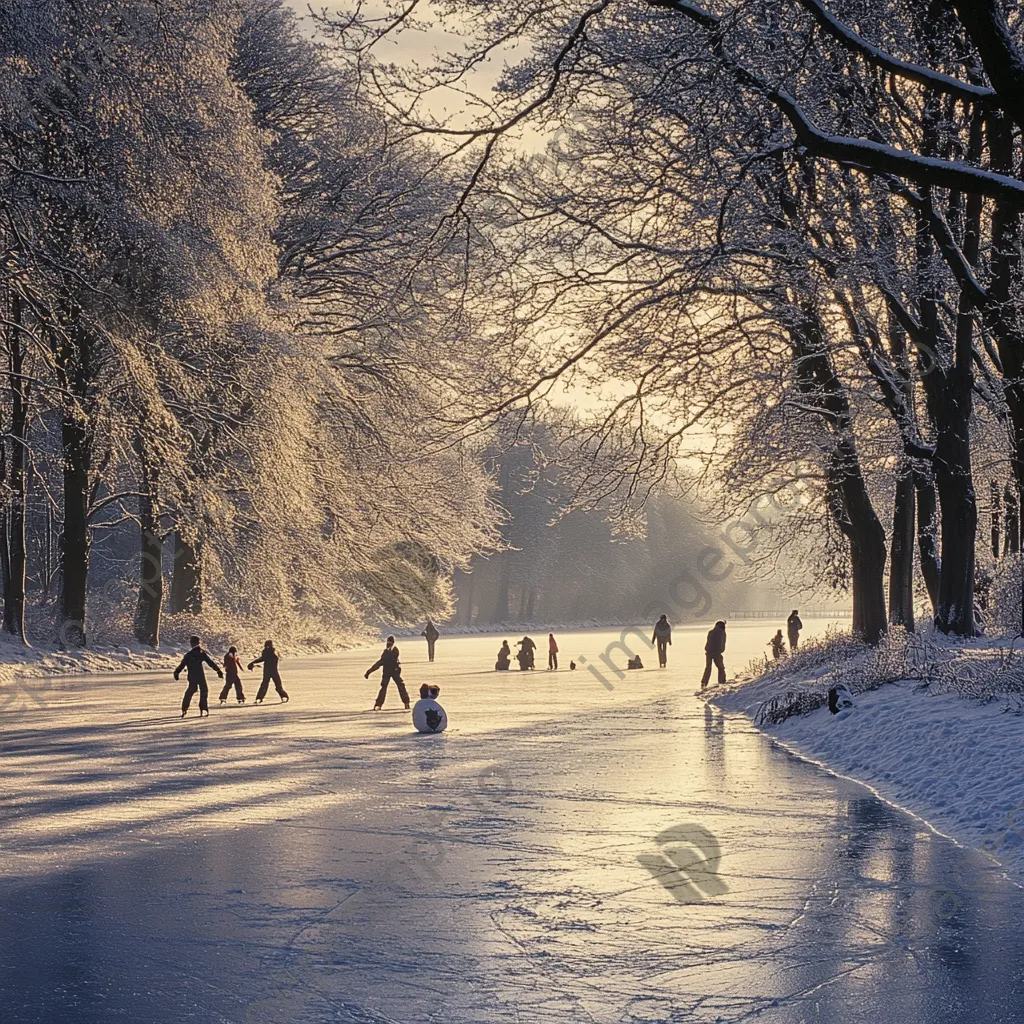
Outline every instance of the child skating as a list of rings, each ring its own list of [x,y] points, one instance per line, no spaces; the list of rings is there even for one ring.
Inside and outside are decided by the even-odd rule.
[[[241,683],[240,674],[241,663],[238,657],[236,646],[231,646],[224,658],[224,672],[225,684],[220,693],[219,698],[221,705],[225,704],[232,687],[235,691],[237,702],[242,705],[246,700]]]
[[[214,669],[219,677],[224,676],[221,670],[202,647],[200,637],[195,635],[190,638],[191,647],[173,673],[175,681],[179,679],[182,670],[186,670],[188,683],[182,702],[181,719],[186,716],[194,695],[198,690],[200,717],[209,716],[208,701],[208,688],[204,668],[204,663]]]
[[[289,701],[289,694],[284,690],[279,671],[279,663],[280,657],[276,651],[271,640],[267,640],[260,656],[248,664],[250,672],[256,664],[263,664],[263,678],[256,697],[256,704],[262,703],[267,693],[271,681],[273,681],[276,691],[283,703]]]

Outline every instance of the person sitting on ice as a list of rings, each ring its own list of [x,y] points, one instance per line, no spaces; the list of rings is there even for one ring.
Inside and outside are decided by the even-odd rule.
[[[415,728],[422,733],[436,733],[444,731],[447,725],[447,718],[446,713],[437,700],[440,690],[439,685],[423,683],[420,688],[420,699],[414,706],[412,712],[412,718]]]
[[[627,661],[627,669],[632,670],[642,669],[644,667],[639,655],[636,655]]]
[[[511,651],[508,641],[504,640],[502,646],[499,650],[495,667],[496,671],[507,671],[510,669]]]
[[[782,659],[785,653],[785,642],[781,628],[777,632],[768,643],[772,650],[774,660],[778,661]]]

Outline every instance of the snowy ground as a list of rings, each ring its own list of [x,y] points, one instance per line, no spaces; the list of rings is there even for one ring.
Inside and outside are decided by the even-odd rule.
[[[796,715],[764,731],[789,749],[836,772],[866,782],[883,797],[917,813],[937,829],[963,843],[990,852],[1015,880],[1024,884],[1024,716],[1019,694],[980,693],[974,698],[937,691],[914,678],[856,695],[856,707],[833,716],[825,707],[806,715]],[[812,670],[753,680],[714,697],[715,704],[727,711],[742,711],[753,719],[761,703],[779,691],[812,687],[821,690],[844,675],[843,666],[829,665]],[[993,658],[995,650],[1005,657],[1014,641],[984,640],[968,641],[948,653],[964,665]],[[1014,659],[1019,660],[1020,641]],[[822,683],[822,670],[829,674]]]
[[[5,782],[0,810],[0,1019],[6,1022],[404,1022],[563,1022],[692,1021],[963,1022],[1024,1021],[1019,951],[1024,897],[991,867],[855,785],[793,759],[750,726],[694,698],[704,631],[679,630],[668,670],[647,669],[604,687],[587,671],[494,674],[490,669],[501,638],[473,637],[438,643],[438,662],[426,665],[422,642],[403,642],[408,682],[439,681],[451,725],[443,736],[415,735],[394,694],[382,714],[369,711],[376,687],[361,676],[378,652],[354,652],[283,663],[291,703],[217,708],[208,719],[177,719],[181,686],[163,675],[56,680],[41,705],[0,716],[0,756]],[[563,665],[574,655],[596,664],[618,633],[560,635]],[[760,653],[771,632],[763,623],[730,631],[731,668]]]

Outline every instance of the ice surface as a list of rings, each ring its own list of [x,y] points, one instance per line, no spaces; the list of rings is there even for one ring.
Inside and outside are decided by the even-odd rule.
[[[693,695],[703,664],[703,630],[677,630],[668,669],[631,672],[609,690],[587,671],[490,672],[501,637],[442,638],[431,666],[421,640],[401,643],[411,693],[424,681],[438,681],[450,724],[444,735],[418,735],[393,691],[382,714],[370,711],[377,685],[361,678],[377,650],[281,663],[291,703],[212,709],[209,719],[176,717],[182,687],[167,676],[62,680],[45,693],[45,705],[0,719],[4,781],[0,827],[0,1021],[7,1022],[446,1022],[771,1021],[1022,1022],[1021,894],[989,866],[862,789],[793,759],[738,717],[728,719]],[[618,633],[560,634],[562,658],[596,664]],[[773,630],[762,624],[731,628],[727,664],[734,669],[762,650]]]

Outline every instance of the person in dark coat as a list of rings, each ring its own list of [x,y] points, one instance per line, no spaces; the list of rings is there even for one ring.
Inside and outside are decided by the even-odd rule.
[[[533,670],[535,666],[535,655],[536,643],[529,637],[525,635],[522,641],[517,642],[517,647],[521,647],[516,656],[519,663],[521,671],[529,670]]]
[[[802,630],[803,625],[796,608],[787,619],[787,626],[788,638],[791,651],[796,651],[798,644],[800,631]]]
[[[726,624],[725,620],[719,620],[708,633],[705,647],[706,659],[706,664],[701,683],[701,690],[705,689],[711,677],[712,664],[717,667],[719,685],[726,683],[726,676],[723,656],[726,646]]]
[[[262,703],[267,693],[271,681],[273,681],[276,691],[283,703],[289,701],[289,694],[284,690],[279,670],[279,655],[274,647],[272,640],[267,640],[260,656],[249,663],[248,668],[251,672],[255,664],[263,664],[263,678],[256,697],[256,704]]]
[[[780,628],[769,642],[773,655],[775,661],[781,660],[785,653],[785,643],[783,637],[782,631]]]
[[[435,645],[440,633],[430,619],[427,619],[424,631],[420,634],[426,638],[428,651],[428,661],[433,663],[435,655]]]
[[[410,709],[410,702],[408,693],[401,675],[401,671],[399,650],[395,644],[395,636],[387,636],[386,646],[377,662],[364,674],[364,678],[368,679],[371,673],[379,668],[383,669],[381,686],[373,710],[381,710],[385,701],[389,683],[394,679],[400,696],[406,709]]]
[[[499,650],[495,667],[496,671],[508,671],[510,668],[511,650],[507,640],[504,640],[502,646]]]
[[[244,694],[240,677],[240,670],[241,664],[237,654],[236,646],[231,646],[224,658],[225,685],[220,693],[219,698],[221,704],[225,703],[232,687],[234,688],[238,704],[245,703],[246,699]]]
[[[672,628],[667,619],[667,614],[662,614],[654,627],[652,638],[652,643],[657,643],[657,649],[659,662],[659,666],[663,668],[667,666],[667,646],[671,645],[671,634]]]
[[[173,673],[175,681],[179,679],[181,671],[186,670],[188,685],[182,701],[181,717],[185,718],[194,695],[198,690],[200,716],[209,715],[208,702],[208,688],[204,668],[204,663],[214,669],[220,678],[224,674],[201,646],[200,636],[192,636],[190,639],[191,647]]]

